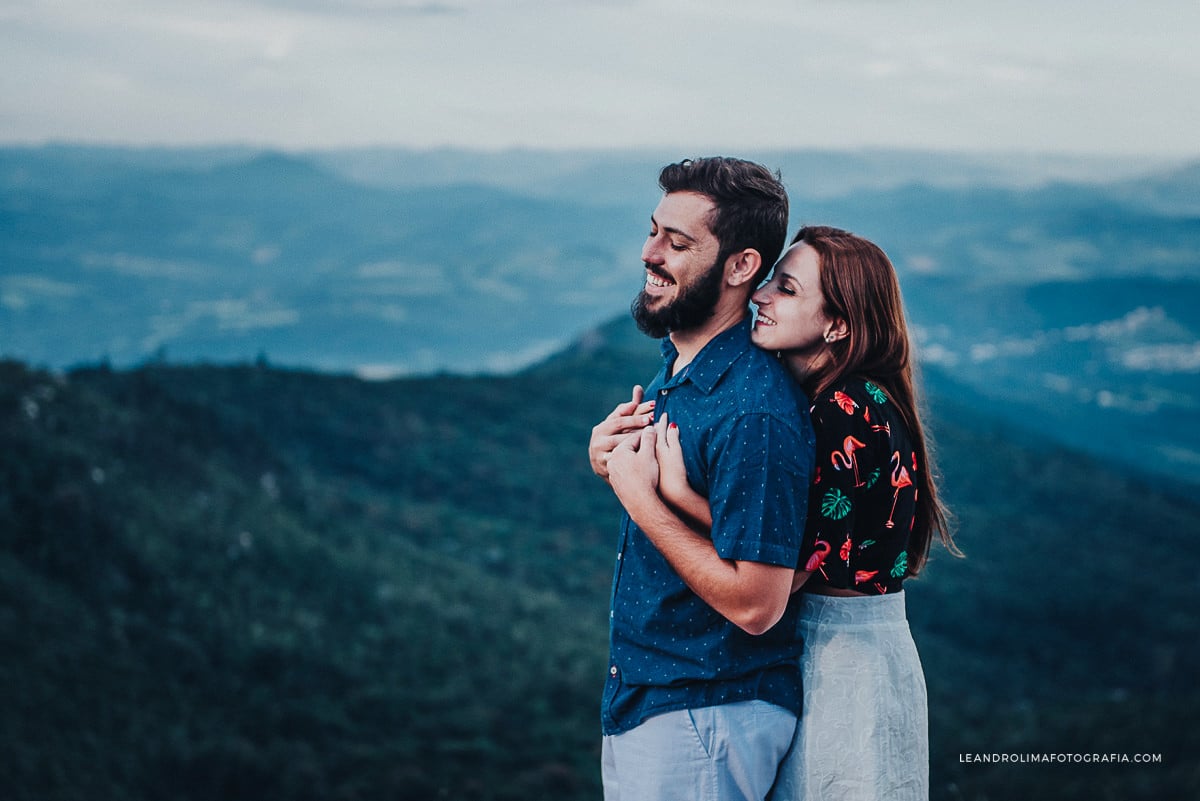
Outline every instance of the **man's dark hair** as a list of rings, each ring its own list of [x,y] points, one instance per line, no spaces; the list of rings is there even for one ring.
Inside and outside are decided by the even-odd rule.
[[[730,254],[749,248],[757,250],[762,255],[762,266],[754,281],[755,286],[767,276],[783,249],[787,233],[788,199],[779,175],[754,162],[728,157],[705,157],[686,160],[665,166],[660,172],[659,183],[665,193],[688,191],[706,195],[714,201],[715,209],[707,223],[721,246],[718,263],[723,264]]]

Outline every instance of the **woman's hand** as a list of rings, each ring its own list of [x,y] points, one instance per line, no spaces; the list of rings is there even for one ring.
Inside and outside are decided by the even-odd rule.
[[[678,426],[670,422],[665,412],[656,425],[656,456],[659,467],[659,493],[666,502],[705,533],[712,528],[711,508],[706,498],[695,491],[688,482]]]
[[[593,428],[588,449],[590,463],[594,472],[603,479],[608,480],[608,461],[613,450],[627,435],[653,423],[654,400],[643,401],[644,390],[639,384],[633,387],[630,401],[620,404],[603,420]]]
[[[678,426],[669,422],[667,414],[663,414],[656,426],[656,444],[655,451],[659,469],[658,484],[661,495],[667,502],[677,506],[688,498],[693,492],[688,482],[680,441]]]

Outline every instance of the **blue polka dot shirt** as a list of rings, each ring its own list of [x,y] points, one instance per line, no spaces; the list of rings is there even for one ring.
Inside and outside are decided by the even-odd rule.
[[[690,364],[674,375],[668,375],[678,354],[668,338],[663,341],[664,367],[647,388],[646,398],[656,398],[655,416],[667,415],[679,428],[689,483],[709,500],[713,517],[712,540],[721,558],[796,567],[805,523],[815,441],[806,397],[775,357],[751,345],[749,317],[711,340]],[[602,706],[602,725],[606,735],[627,731],[657,713],[759,698],[800,712],[799,641],[795,626],[798,604],[795,595],[782,621],[762,635],[751,636],[716,612],[687,587],[652,543],[626,513],[622,519],[610,609],[610,659]]]

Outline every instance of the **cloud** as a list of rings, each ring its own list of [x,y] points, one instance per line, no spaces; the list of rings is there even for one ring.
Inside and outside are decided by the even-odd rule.
[[[23,311],[31,305],[78,296],[83,289],[78,285],[56,280],[33,274],[15,274],[0,277],[0,306],[13,311]]]
[[[1151,345],[1131,348],[1120,355],[1120,363],[1128,369],[1138,371],[1150,371],[1160,373],[1200,373],[1200,341],[1191,343]]]
[[[1167,328],[1178,329],[1178,325],[1169,319],[1162,307],[1143,307],[1134,309],[1117,319],[1069,327],[1064,330],[1065,339],[1069,342],[1096,340],[1104,342],[1120,342],[1136,336],[1144,336],[1147,331]]]
[[[816,0],[742,0],[735,9],[717,0],[306,0],[223,0],[178,5],[146,0],[36,2],[13,0],[0,13],[0,141],[74,140],[180,144],[239,141],[298,148],[375,144],[416,146],[758,148],[889,146],[927,148],[1197,153],[1192,132],[1200,127],[1200,49],[1200,4],[1174,0],[1131,12],[1115,0],[1041,2],[820,2]]]

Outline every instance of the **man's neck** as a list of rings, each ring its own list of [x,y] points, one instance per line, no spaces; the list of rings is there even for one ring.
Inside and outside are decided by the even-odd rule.
[[[671,331],[670,338],[678,353],[671,370],[671,375],[675,375],[688,366],[707,344],[720,334],[744,320],[749,310],[744,303],[739,306],[732,306],[725,308],[718,307],[717,311],[702,326],[684,331]]]

